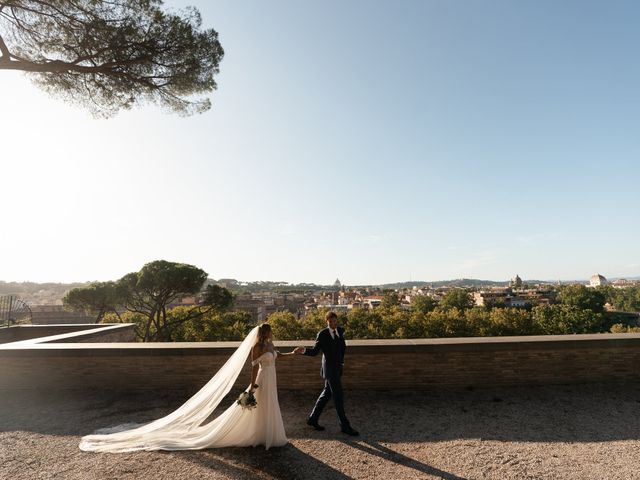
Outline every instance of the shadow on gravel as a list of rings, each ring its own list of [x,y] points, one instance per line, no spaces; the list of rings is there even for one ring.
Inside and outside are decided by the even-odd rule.
[[[388,444],[410,442],[428,442],[467,439],[476,439],[525,442],[598,442],[618,440],[640,440],[640,383],[623,384],[601,384],[475,388],[416,392],[346,392],[345,407],[351,422],[365,441]],[[320,422],[330,427],[336,421],[334,410],[328,407]]]
[[[598,442],[614,440],[640,440],[640,384],[616,385],[581,385],[485,388],[426,392],[347,392],[345,403],[351,422],[362,433],[360,448],[372,448],[382,455],[385,451],[381,444],[412,442],[429,442],[467,438],[506,441],[541,442]],[[165,415],[179,406],[188,396],[183,394],[150,392],[125,394],[114,392],[75,392],[57,393],[25,391],[0,393],[0,432],[25,431],[55,435],[84,435],[101,428],[127,422],[145,423]],[[328,407],[320,421],[328,428],[321,436],[307,428],[304,421],[315,400],[315,392],[283,392],[279,395],[286,430],[290,439],[323,439],[344,440],[337,428],[334,409]],[[286,454],[294,464],[304,464],[304,453],[293,450]],[[231,395],[220,406],[221,411],[233,400]],[[280,455],[270,451],[264,455]]]
[[[58,435],[86,435],[98,429],[128,422],[139,423],[146,423],[170,413],[187,399],[185,395],[174,393],[135,392],[91,391],[65,391],[61,392],[27,391],[0,392],[0,432],[15,431],[28,431],[45,434]]]
[[[293,444],[289,444],[284,447],[266,450],[260,447],[249,449],[250,455],[246,448],[230,448],[178,453],[181,459],[190,461],[207,468],[232,474],[232,478],[262,478],[265,474],[276,479],[306,479],[310,478],[351,480],[350,477],[297,448]]]
[[[636,414],[640,407],[640,384],[614,385],[592,384],[588,385],[574,385],[511,387],[454,390],[425,393],[371,393],[365,400],[355,397],[347,399],[347,409],[354,412],[352,422],[365,438],[375,442],[389,443],[442,441],[460,439],[475,439],[529,442],[597,442],[617,440],[640,440],[640,416]]]
[[[349,446],[357,449],[370,455],[378,456],[385,461],[416,470],[418,472],[434,476],[446,480],[467,480],[467,479],[439,469],[407,456],[393,450],[378,443],[368,440],[356,441],[344,442]]]

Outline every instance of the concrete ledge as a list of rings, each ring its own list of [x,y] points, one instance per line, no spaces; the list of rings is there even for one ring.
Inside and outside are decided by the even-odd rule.
[[[8,327],[0,327],[0,344],[5,343],[39,338],[47,336],[100,328],[103,325],[97,324],[57,324],[55,325],[16,325]]]
[[[483,351],[541,349],[568,349],[634,347],[640,348],[640,333],[625,333],[621,334],[602,334],[490,337],[475,337],[424,339],[347,340],[348,351],[360,354],[409,353],[468,351]],[[56,351],[63,352],[68,350],[72,356],[98,353],[102,355],[120,354],[151,355],[231,355],[241,343],[236,341],[224,342],[122,342],[96,343],[90,342],[114,332],[128,332],[134,328],[133,324],[115,324],[96,328],[90,331],[73,332],[0,345],[0,357],[13,352],[17,355],[38,355],[38,351],[46,351],[48,356]],[[298,346],[312,347],[314,341],[274,341],[276,348],[287,351]],[[78,344],[77,340],[82,340],[82,344]]]
[[[101,342],[95,345],[100,345],[106,342],[127,341],[135,339],[135,324],[93,324],[91,325],[79,325],[79,329],[74,325],[60,325],[59,328],[51,328],[54,326],[47,326],[48,333],[60,331],[71,330],[65,333],[56,333],[52,335],[36,337],[25,340],[11,342],[0,346],[9,349],[28,351],[36,345],[59,343],[79,342],[84,343],[99,341]]]
[[[135,325],[131,324],[53,324],[51,325],[22,325],[0,328],[0,347],[10,344],[25,343],[33,344],[51,342],[82,342],[99,340],[101,342],[107,342],[115,340],[128,341],[135,341]]]
[[[640,381],[640,334],[598,334],[582,335],[436,339],[398,340],[349,340],[343,380],[345,387],[359,389],[427,389],[448,386],[472,386]],[[41,388],[45,389],[92,388],[133,390],[160,389],[194,390],[206,383],[225,362],[237,347],[240,342],[166,343],[77,343],[79,338],[87,338],[99,332],[90,332],[78,335],[49,337],[46,341],[19,342],[0,345],[0,389]],[[319,389],[322,384],[319,374],[320,358],[286,357],[278,361],[278,378],[280,389]],[[284,341],[276,343],[277,348],[287,351],[299,345],[310,346],[313,342]],[[238,381],[249,383],[249,362]]]

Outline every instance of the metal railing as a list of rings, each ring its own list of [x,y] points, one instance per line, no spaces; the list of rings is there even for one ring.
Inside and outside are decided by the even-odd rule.
[[[32,313],[30,307],[16,296],[12,295],[6,295],[4,296],[0,296],[0,326],[10,326],[16,324],[32,324]]]

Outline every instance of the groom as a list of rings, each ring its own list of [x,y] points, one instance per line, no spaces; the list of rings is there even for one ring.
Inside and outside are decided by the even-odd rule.
[[[337,314],[331,311],[326,314],[327,328],[320,331],[317,335],[314,347],[310,348],[299,347],[294,350],[296,354],[308,356],[316,356],[321,350],[323,354],[321,370],[321,374],[325,382],[325,387],[316,402],[315,406],[306,423],[320,431],[324,430],[323,426],[319,425],[318,421],[321,414],[328,401],[333,398],[342,432],[356,437],[359,433],[351,427],[344,411],[343,398],[343,391],[341,382],[346,346],[343,329],[337,326]]]

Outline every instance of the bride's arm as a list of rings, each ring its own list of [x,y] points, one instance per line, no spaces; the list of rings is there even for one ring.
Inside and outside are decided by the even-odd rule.
[[[280,351],[276,350],[277,356],[278,359],[282,358],[293,357],[295,353],[295,351],[293,351],[285,353],[281,353]]]
[[[252,391],[259,386],[255,384],[255,383],[259,369],[259,364],[255,360],[259,358],[262,354],[261,350],[260,345],[255,345],[252,350],[252,369],[251,378],[250,391]]]
[[[322,351],[321,340],[321,332],[319,332],[316,338],[314,347],[310,348],[302,347],[297,347],[293,352],[300,355],[311,356],[315,356]]]

